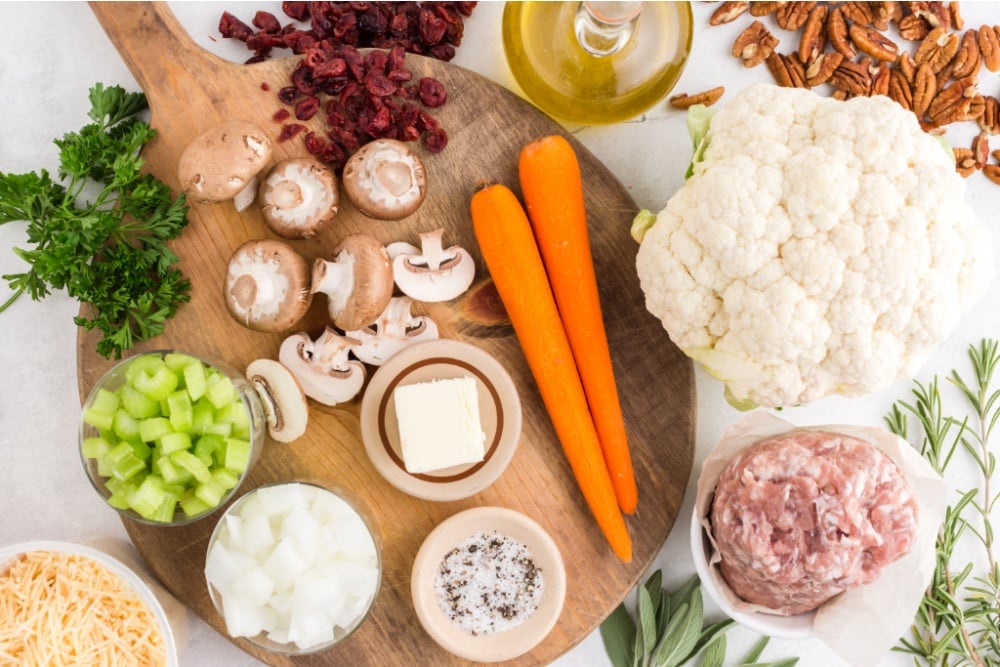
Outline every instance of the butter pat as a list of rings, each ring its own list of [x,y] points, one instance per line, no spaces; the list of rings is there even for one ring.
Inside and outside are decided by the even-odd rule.
[[[393,393],[403,460],[408,473],[423,473],[482,461],[485,454],[485,435],[481,426],[478,404],[478,393],[475,379],[467,376],[398,386]]]

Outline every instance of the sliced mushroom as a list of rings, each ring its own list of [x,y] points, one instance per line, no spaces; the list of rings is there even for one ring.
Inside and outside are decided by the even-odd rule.
[[[347,335],[360,341],[360,345],[354,348],[353,352],[359,359],[371,365],[380,366],[396,353],[408,346],[421,341],[439,338],[438,326],[429,316],[413,316],[411,310],[413,300],[409,296],[392,297],[385,310],[374,323],[361,329],[348,331]]]
[[[276,240],[257,240],[247,242],[238,247],[230,259],[224,291],[224,299],[230,315],[242,325],[257,331],[274,332],[288,329],[304,316],[310,305],[312,297],[309,287],[310,272],[308,263],[287,244]]]
[[[232,200],[238,212],[245,210],[255,200],[258,183],[258,175],[268,164],[272,155],[272,142],[263,129],[251,122],[240,120],[231,120],[213,127],[194,138],[187,146],[179,159],[178,174],[181,186],[191,200],[204,204],[209,204]]]
[[[345,164],[342,174],[342,179],[345,195],[358,210],[370,217],[383,220],[399,220],[413,213],[423,203],[427,188],[425,168],[421,160],[408,144],[394,139],[376,139],[362,146]]]
[[[389,303],[393,289],[392,268],[388,253],[378,240],[368,235],[356,234],[344,238],[335,250],[335,261],[329,261],[319,258],[313,263],[312,278],[312,293],[323,292],[328,298],[328,309],[331,320],[338,328],[345,331],[361,328],[375,321]]]
[[[271,359],[256,359],[247,368],[245,374],[258,393],[264,406],[266,415],[269,435],[278,442],[290,442],[304,435],[308,422],[308,407],[304,393],[295,376],[279,362]]]
[[[338,211],[339,197],[336,177],[331,169],[316,159],[307,157],[290,159],[279,162],[269,171],[260,188],[259,201],[265,222],[270,229],[282,237],[292,239],[311,239],[328,226]]]
[[[393,273],[396,284],[403,293],[419,301],[430,302],[446,301],[457,297],[468,289],[475,277],[475,265],[471,256],[465,249],[458,246],[452,246],[446,249],[442,247],[443,228],[420,234],[421,246],[419,253],[398,252],[393,260]]]
[[[314,342],[307,333],[301,332],[288,337],[282,343],[279,350],[279,361],[295,375],[307,396],[325,405],[332,406],[349,401],[360,392],[366,377],[366,370],[361,362],[349,359],[349,352],[361,344],[359,340],[341,335],[328,326],[320,338]]]

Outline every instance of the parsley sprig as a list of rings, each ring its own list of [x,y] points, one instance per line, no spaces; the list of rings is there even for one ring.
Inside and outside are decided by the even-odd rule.
[[[996,340],[984,339],[977,345],[969,345],[968,355],[972,368],[972,378],[969,382],[955,369],[946,379],[958,389],[966,404],[965,414],[946,413],[936,377],[926,385],[916,382],[912,402],[900,401],[894,404],[886,420],[889,430],[907,439],[910,416],[915,418],[920,431],[913,444],[940,474],[946,474],[959,454],[978,476],[977,483],[959,494],[947,510],[937,537],[935,573],[923,599],[909,636],[903,638],[897,650],[914,656],[916,664],[993,666],[1000,664],[1000,564],[993,519],[1000,500],[996,472],[996,456],[991,450],[991,435],[1000,422],[1000,389],[995,388],[996,375],[1000,362],[1000,346]],[[961,559],[958,547],[965,543],[978,558]]]
[[[150,174],[142,174],[141,148],[155,136],[155,130],[137,116],[148,107],[145,95],[98,83],[89,90],[91,123],[54,141],[60,150],[58,180],[54,180],[46,169],[22,174],[0,173],[0,224],[26,221],[29,247],[13,249],[30,266],[25,272],[2,275],[14,292],[0,307],[0,314],[24,293],[38,302],[55,290],[65,290],[69,296],[89,305],[88,315],[75,316],[76,325],[103,332],[96,350],[105,357],[119,357],[135,343],[159,335],[181,304],[189,300],[190,283],[175,266],[179,259],[166,243],[179,235],[187,225],[187,207],[183,194],[174,198],[169,188]]]

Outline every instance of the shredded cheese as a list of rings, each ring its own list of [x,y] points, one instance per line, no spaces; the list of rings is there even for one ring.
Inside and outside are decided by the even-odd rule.
[[[100,563],[83,555],[46,551],[32,551],[16,558],[5,572],[0,573],[0,664],[41,666],[70,665],[101,667],[131,667],[162,666],[166,664],[166,652],[160,628],[150,608],[126,582]]]

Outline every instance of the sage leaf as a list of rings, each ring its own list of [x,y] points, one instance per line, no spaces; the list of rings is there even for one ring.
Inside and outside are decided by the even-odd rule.
[[[656,645],[657,634],[656,633],[657,626],[654,607],[649,593],[645,587],[639,587],[638,592],[638,624],[640,631],[639,633],[642,639],[641,648],[637,641],[637,653],[641,651],[644,655],[650,653]]]
[[[760,639],[756,643],[742,660],[741,665],[745,666],[751,664],[756,663],[759,659],[769,642],[770,638],[765,636]]]
[[[727,645],[726,634],[719,634],[712,639],[705,647],[705,652],[699,667],[723,667]]]
[[[633,667],[635,660],[634,644],[636,633],[636,627],[624,604],[620,604],[600,626],[600,632],[605,649],[613,667]]]

